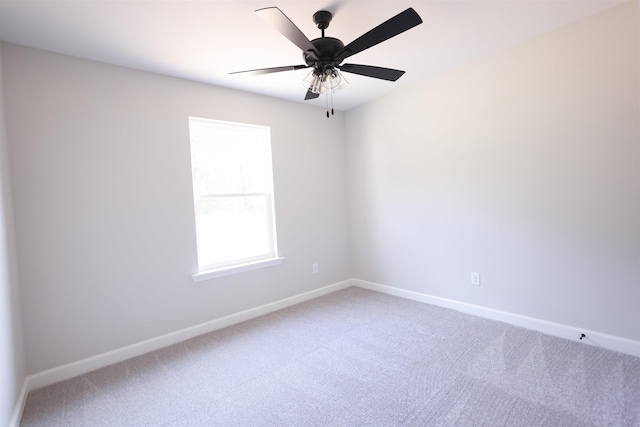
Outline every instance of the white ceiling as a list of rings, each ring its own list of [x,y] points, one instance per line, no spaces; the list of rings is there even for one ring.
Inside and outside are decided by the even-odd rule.
[[[237,0],[233,1],[75,0],[0,0],[0,40],[61,53],[295,101],[325,106],[325,97],[310,101],[303,101],[306,90],[301,83],[308,69],[256,76],[228,74],[233,71],[304,63],[299,49],[258,17],[253,10],[277,5],[311,40],[321,35],[312,21],[313,12],[329,9],[335,16],[325,35],[338,38],[346,44],[409,7],[413,7],[424,21],[421,25],[349,58],[348,62],[406,70],[406,74],[395,83],[346,73],[350,85],[334,96],[334,107],[339,110],[348,110],[422,78],[440,73],[496,51],[516,44],[621,3],[617,0],[508,0],[461,0],[367,1],[357,0],[251,1]]]

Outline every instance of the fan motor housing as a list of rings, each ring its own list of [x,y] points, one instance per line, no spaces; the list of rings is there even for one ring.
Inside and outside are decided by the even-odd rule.
[[[311,40],[311,42],[318,52],[320,54],[317,60],[309,56],[305,51],[303,54],[304,61],[308,66],[321,67],[323,68],[328,65],[333,66],[340,65],[335,62],[335,56],[345,47],[342,41],[338,39],[330,37],[324,37]]]

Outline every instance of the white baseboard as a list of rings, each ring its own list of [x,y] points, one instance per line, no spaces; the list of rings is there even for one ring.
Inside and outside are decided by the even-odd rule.
[[[19,427],[23,412],[25,407],[28,394],[29,390],[29,379],[28,377],[24,380],[22,388],[17,401],[8,427]]]
[[[353,285],[366,289],[451,309],[489,319],[500,321],[562,338],[580,342],[634,356],[640,357],[640,342],[620,337],[539,319],[452,300],[370,282],[357,279],[352,279]],[[585,338],[579,340],[581,334],[586,334]]]
[[[164,335],[98,355],[54,368],[29,376],[25,382],[26,386],[26,393],[33,390],[71,378],[104,367],[156,350],[172,345],[203,334],[258,317],[300,303],[352,286],[352,280],[344,281],[253,308]]]

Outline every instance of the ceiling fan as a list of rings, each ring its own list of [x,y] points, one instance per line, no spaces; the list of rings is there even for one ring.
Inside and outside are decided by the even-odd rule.
[[[313,21],[321,31],[321,37],[310,41],[295,24],[278,7],[271,7],[256,10],[255,13],[302,50],[304,65],[283,66],[242,71],[230,73],[235,74],[243,73],[255,75],[311,68],[310,72],[303,81],[308,88],[304,100],[319,98],[321,93],[332,94],[348,84],[340,71],[390,81],[397,81],[406,71],[380,67],[346,63],[341,63],[347,58],[391,38],[420,24],[422,20],[413,8],[409,8],[372,29],[345,46],[342,41],[336,38],[325,36],[325,31],[333,17],[329,11],[323,10],[316,12],[313,16]]]

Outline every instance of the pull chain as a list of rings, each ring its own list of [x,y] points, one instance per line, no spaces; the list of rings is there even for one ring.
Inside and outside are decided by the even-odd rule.
[[[326,117],[330,119],[330,115],[334,115],[333,100],[333,91],[327,88],[325,91],[326,107]]]
[[[325,93],[326,105],[327,110],[326,115],[327,119],[328,118],[330,117],[329,112],[329,90],[327,89]]]
[[[333,89],[331,92],[331,115],[334,115],[333,102]]]
[[[326,109],[327,109],[326,113],[326,117],[330,119],[330,115],[334,115],[333,102],[333,91],[328,89],[327,89],[325,93],[326,97]],[[331,108],[329,108],[329,97],[330,99],[330,104]]]

